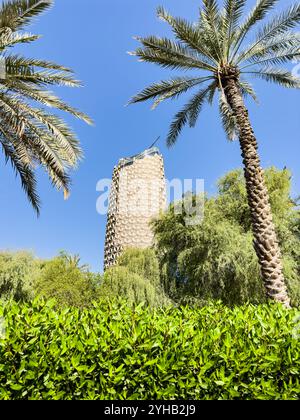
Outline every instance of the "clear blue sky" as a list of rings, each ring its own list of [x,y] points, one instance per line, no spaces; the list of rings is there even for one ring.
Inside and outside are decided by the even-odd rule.
[[[37,21],[30,30],[44,35],[40,41],[21,48],[26,55],[53,60],[71,67],[85,84],[83,89],[59,89],[60,96],[93,116],[96,125],[93,129],[67,116],[65,117],[78,133],[85,152],[85,159],[73,177],[72,197],[65,203],[61,194],[52,189],[46,176],[41,172],[39,176],[39,191],[43,204],[40,219],[36,217],[9,166],[5,166],[3,157],[0,157],[0,192],[1,196],[0,217],[0,249],[30,249],[43,258],[52,257],[62,250],[80,254],[84,263],[90,263],[93,270],[102,271],[105,228],[105,217],[96,213],[96,184],[99,179],[111,177],[113,167],[121,157],[128,156],[147,148],[158,135],[165,137],[171,118],[181,103],[171,102],[151,112],[149,104],[123,107],[133,94],[148,84],[169,76],[171,72],[146,64],[139,63],[125,52],[135,48],[134,35],[161,35],[169,33],[166,25],[157,19],[155,13],[156,7],[161,4],[167,7],[173,14],[195,20],[200,0],[56,0],[55,7]],[[280,168],[287,166],[293,173],[293,194],[300,194],[300,169],[299,165],[300,145],[299,92],[256,81],[255,85],[260,98],[260,106],[250,104],[250,113],[260,145],[263,166],[275,165]],[[161,141],[160,147],[164,157],[167,178],[204,178],[208,193],[214,193],[216,180],[228,171],[241,166],[241,161],[238,143],[226,142],[215,108],[207,108],[195,129],[185,130],[176,147],[169,151]],[[292,2],[284,0],[280,3],[285,6]],[[249,5],[255,2],[250,0]]]

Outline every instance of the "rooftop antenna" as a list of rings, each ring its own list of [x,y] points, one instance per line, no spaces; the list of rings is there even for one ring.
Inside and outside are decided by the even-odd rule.
[[[158,142],[160,140],[161,136],[160,135],[150,147],[149,149],[153,148]]]

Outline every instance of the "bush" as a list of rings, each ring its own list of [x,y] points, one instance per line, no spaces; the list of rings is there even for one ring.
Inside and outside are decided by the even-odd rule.
[[[46,299],[55,298],[58,306],[66,307],[71,306],[82,308],[90,306],[93,300],[97,300],[98,296],[98,283],[100,283],[100,276],[93,274],[88,271],[86,266],[80,266],[80,261],[79,257],[61,253],[60,256],[48,261],[44,262],[40,275],[36,282],[35,291],[36,294]]]
[[[292,335],[298,331],[295,322],[296,310],[286,310],[279,305],[245,306],[233,309],[215,303],[200,309],[192,309],[187,307],[158,309],[152,310],[143,306],[128,307],[127,302],[104,302],[90,310],[68,309],[56,311],[51,303],[36,302],[19,306],[14,303],[0,309],[0,316],[4,317],[6,324],[6,337],[0,341],[0,399],[213,399],[300,399],[300,361],[299,338]]]
[[[23,251],[25,252],[0,252],[0,299],[5,300],[13,299],[17,301],[27,301],[33,298],[35,281],[40,272],[40,263],[31,253]]]

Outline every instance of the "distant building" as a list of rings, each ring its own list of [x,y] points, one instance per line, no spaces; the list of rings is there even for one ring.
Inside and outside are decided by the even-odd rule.
[[[118,165],[114,169],[110,195],[109,207],[106,230],[104,268],[107,269],[115,264],[119,255],[127,248],[146,248],[153,245],[154,237],[150,225],[150,221],[162,211],[166,208],[166,185],[163,158],[158,149],[154,147],[147,150],[142,153],[129,158],[121,159]]]

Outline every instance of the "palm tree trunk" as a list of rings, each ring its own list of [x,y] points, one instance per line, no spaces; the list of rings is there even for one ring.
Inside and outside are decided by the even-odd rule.
[[[228,102],[231,107],[236,118],[239,129],[239,137],[243,160],[249,207],[251,212],[252,226],[254,237],[254,247],[260,263],[262,276],[264,283],[267,297],[279,302],[290,308],[290,300],[288,295],[283,272],[282,259],[279,245],[273,220],[268,191],[265,182],[263,169],[262,169],[258,152],[258,145],[249,118],[248,112],[245,106],[242,94],[236,78],[228,77],[223,82],[224,90]]]

